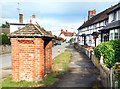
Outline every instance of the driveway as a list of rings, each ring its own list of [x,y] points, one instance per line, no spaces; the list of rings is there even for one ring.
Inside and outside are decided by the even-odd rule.
[[[69,46],[68,50],[69,49],[71,51],[72,55],[70,63],[69,62],[68,72],[67,72],[63,75],[62,76],[60,79],[60,80],[57,84],[56,83],[54,87],[91,87],[102,86],[101,83],[100,78],[100,74],[98,70],[84,53],[80,52],[78,52],[75,48],[74,50],[73,46]],[[97,89],[99,88],[94,88]]]
[[[0,55],[0,64],[1,62],[0,67],[0,80],[6,77],[11,75],[11,53],[7,54]],[[67,48],[65,47],[69,44],[63,43],[60,45],[54,46],[52,49],[52,59],[53,59],[62,52]],[[58,52],[58,48],[60,48],[60,52]]]

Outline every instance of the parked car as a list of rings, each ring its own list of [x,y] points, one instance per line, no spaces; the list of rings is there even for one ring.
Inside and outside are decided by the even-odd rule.
[[[70,41],[69,41],[65,43],[70,43]]]
[[[58,45],[61,45],[61,42],[57,42]]]
[[[57,45],[57,42],[53,42],[52,41],[53,45]]]

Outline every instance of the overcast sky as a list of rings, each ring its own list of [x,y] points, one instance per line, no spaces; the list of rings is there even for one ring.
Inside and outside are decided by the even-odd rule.
[[[24,23],[28,23],[26,22],[29,21],[33,13],[34,14],[36,15],[36,20],[40,25],[40,26],[45,28],[47,30],[52,31],[52,33],[58,35],[61,29],[66,30],[73,32],[73,31],[77,32],[77,28],[84,22],[84,18],[86,21],[88,18],[88,11],[91,10],[96,9],[97,14],[106,9],[118,3],[120,1],[118,0],[105,0],[107,1],[101,0],[93,0],[90,1],[86,0],[63,0],[57,1],[51,0],[53,1],[43,0],[36,0],[38,1],[32,0],[27,1],[23,0],[11,0],[11,2],[10,2],[6,0],[1,0],[0,3],[1,4],[0,9],[0,25],[6,21],[7,21],[10,23],[17,23],[19,22],[18,17],[18,10],[17,12],[18,4],[17,5],[18,1],[20,3],[19,7],[20,9],[20,13],[24,14],[23,15],[24,21]]]

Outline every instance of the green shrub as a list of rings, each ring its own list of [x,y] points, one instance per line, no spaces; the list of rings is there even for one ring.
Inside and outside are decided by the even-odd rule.
[[[3,45],[10,45],[11,44],[10,40],[11,39],[7,37],[7,33],[3,33],[5,34],[0,34],[0,41],[2,44]]]
[[[107,42],[104,42],[98,45],[94,50],[95,56],[100,59],[101,56],[105,57],[104,58],[104,64],[109,68],[110,68],[115,65],[116,62],[120,62],[120,40],[111,40]]]
[[[100,48],[101,44],[99,44],[95,49],[94,47],[94,52],[96,57],[97,57],[99,60],[101,56],[100,53]]]

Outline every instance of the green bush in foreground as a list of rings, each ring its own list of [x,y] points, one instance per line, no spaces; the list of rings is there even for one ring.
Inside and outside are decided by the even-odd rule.
[[[101,56],[105,57],[104,58],[104,64],[109,68],[110,68],[115,65],[116,62],[120,62],[120,40],[111,40],[107,42],[104,42],[98,45],[94,50],[95,56],[100,59]]]

